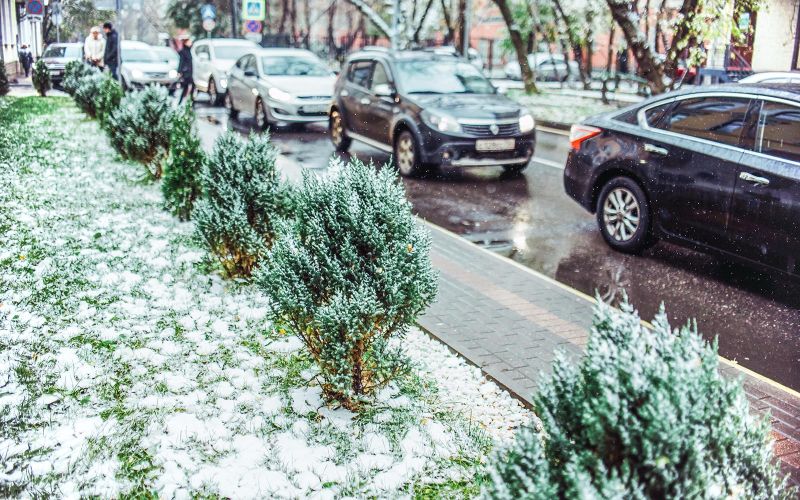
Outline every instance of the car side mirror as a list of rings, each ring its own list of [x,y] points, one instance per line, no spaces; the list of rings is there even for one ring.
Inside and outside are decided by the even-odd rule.
[[[380,97],[394,97],[394,90],[389,84],[383,83],[384,84],[379,84],[375,86],[374,91],[375,94]]]
[[[198,58],[201,62],[202,61],[206,62],[210,60],[209,54],[205,53],[200,53],[199,55],[198,53]]]

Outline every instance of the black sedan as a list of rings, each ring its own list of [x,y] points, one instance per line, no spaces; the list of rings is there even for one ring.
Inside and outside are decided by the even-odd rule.
[[[373,49],[361,51],[349,57],[336,84],[329,122],[331,138],[337,150],[344,151],[355,140],[393,154],[401,175],[413,175],[422,173],[432,166],[475,167],[501,165],[507,172],[518,173],[526,168],[533,153],[535,143],[534,120],[528,110],[497,92],[488,79],[474,66],[466,60],[437,52],[419,51],[389,51]]]
[[[614,113],[590,119],[572,127],[570,152],[564,174],[565,191],[586,209],[595,214],[602,236],[611,247],[624,252],[638,252],[660,238],[697,249],[718,253],[737,260],[800,276],[800,85],[793,84],[719,86],[669,93]]]

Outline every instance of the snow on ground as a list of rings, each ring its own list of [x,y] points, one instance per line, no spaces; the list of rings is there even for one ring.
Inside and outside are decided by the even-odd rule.
[[[139,182],[140,166],[116,161],[95,123],[87,121],[72,106],[64,106],[51,116],[36,117],[27,126],[48,135],[49,148],[23,152],[0,172],[0,298],[0,494],[29,497],[43,495],[109,497],[150,492],[164,498],[216,495],[233,498],[284,497],[399,496],[433,484],[469,486],[494,443],[507,439],[531,414],[474,368],[416,329],[404,341],[419,370],[381,392],[374,407],[359,415],[324,404],[314,371],[296,338],[273,331],[266,319],[268,301],[251,286],[225,281],[211,272],[201,249],[191,240],[192,227],[162,211],[159,187]]]

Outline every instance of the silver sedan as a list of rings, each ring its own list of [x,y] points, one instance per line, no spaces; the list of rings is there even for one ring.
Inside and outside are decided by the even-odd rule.
[[[332,97],[336,77],[324,63],[310,51],[299,49],[256,49],[242,56],[231,69],[228,78],[228,91],[225,97],[225,105],[233,119],[241,112],[255,116],[257,124],[261,129],[271,125],[282,126],[294,123],[327,122],[327,113]]]

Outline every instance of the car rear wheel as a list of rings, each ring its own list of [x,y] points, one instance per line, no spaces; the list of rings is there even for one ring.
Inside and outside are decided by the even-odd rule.
[[[209,98],[210,104],[213,106],[217,106],[220,104],[219,97],[220,97],[217,90],[215,80],[212,78],[210,78],[208,84],[207,91]]]
[[[338,110],[334,109],[331,113],[329,121],[329,129],[331,141],[338,152],[346,152],[349,148],[351,144],[351,139],[347,137],[343,121],[341,114]]]
[[[231,119],[236,119],[238,116],[238,110],[235,109],[232,99],[231,93],[227,91],[224,103],[229,115]]]
[[[256,101],[255,111],[255,115],[257,127],[260,130],[266,130],[269,124],[268,114],[267,113],[266,108],[261,98]]]
[[[596,210],[597,221],[602,235],[607,243],[616,250],[627,253],[637,253],[649,246],[652,241],[650,235],[650,213],[648,200],[640,186],[634,181],[627,177],[616,177],[604,185],[599,195]]]

